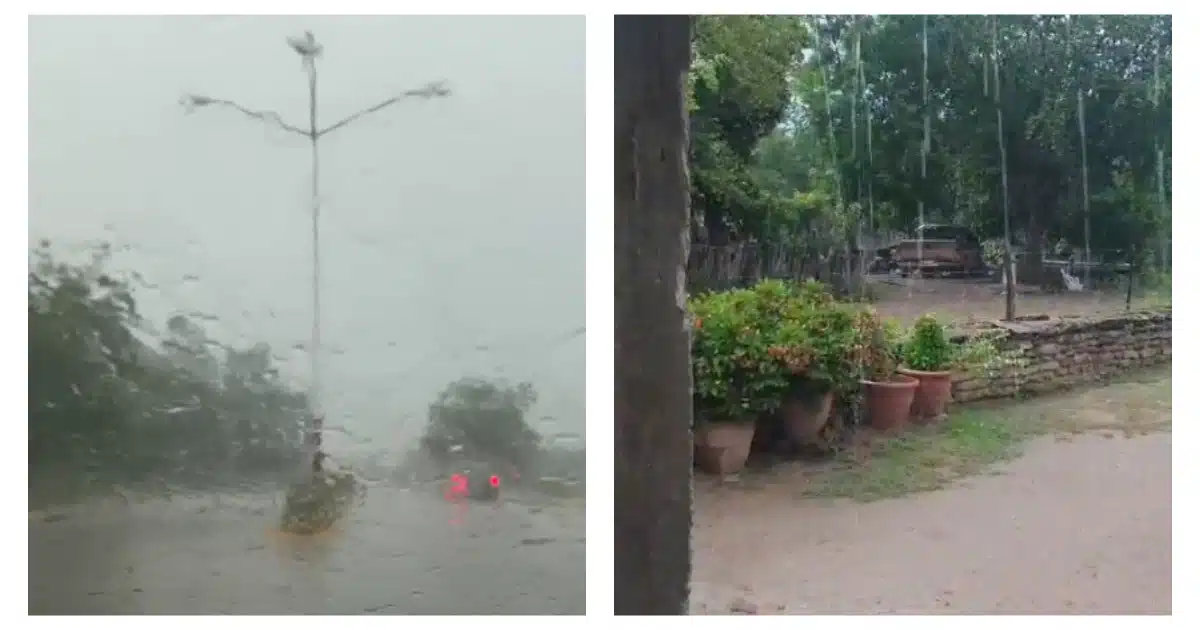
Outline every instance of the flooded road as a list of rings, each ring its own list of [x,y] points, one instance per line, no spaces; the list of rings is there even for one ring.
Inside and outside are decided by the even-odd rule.
[[[450,503],[424,492],[377,486],[371,488],[366,502],[337,531],[306,539],[285,535],[273,530],[279,514],[278,495],[213,495],[140,502],[106,501],[29,515],[29,614],[583,614],[585,610],[584,503],[535,505],[506,501],[495,503]]]

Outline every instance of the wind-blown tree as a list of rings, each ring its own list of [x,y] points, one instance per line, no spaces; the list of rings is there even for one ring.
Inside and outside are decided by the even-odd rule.
[[[33,252],[29,274],[29,459],[31,486],[50,479],[57,488],[75,491],[99,484],[154,483],[186,483],[243,480],[254,475],[282,472],[298,462],[305,397],[281,381],[264,343],[247,350],[223,348],[185,317],[177,316],[168,321],[168,336],[160,345],[151,341],[129,285],[106,270],[110,250],[100,247],[86,264],[74,264],[57,261],[45,240]]]
[[[531,384],[523,383],[512,386],[502,383],[473,378],[464,378],[449,384],[429,408],[428,423],[420,441],[421,449],[440,460],[456,457],[482,461],[489,461],[524,470],[535,462],[540,449],[542,437],[527,423],[526,416],[537,398]]]

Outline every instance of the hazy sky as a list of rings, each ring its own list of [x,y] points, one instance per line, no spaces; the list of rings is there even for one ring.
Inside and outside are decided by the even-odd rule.
[[[236,343],[269,342],[297,378],[307,380],[307,358],[293,346],[308,340],[310,321],[309,153],[304,139],[215,107],[188,113],[178,104],[184,92],[234,100],[251,108],[275,109],[289,124],[307,125],[307,84],[298,55],[285,44],[285,37],[311,29],[326,49],[320,64],[320,119],[324,125],[430,80],[445,80],[454,93],[449,99],[404,102],[337,132],[321,143],[327,396],[330,419],[391,448],[422,427],[425,408],[443,385],[459,376],[496,374],[533,381],[542,398],[537,414],[553,416],[558,431],[582,432],[584,415],[584,338],[576,333],[584,326],[585,94],[584,18],[580,17],[72,17],[32,19],[30,29],[30,237],[49,237],[65,252],[102,239],[122,248],[114,264],[142,273],[154,286],[136,294],[144,310],[160,327],[171,312],[208,312],[210,335]]]

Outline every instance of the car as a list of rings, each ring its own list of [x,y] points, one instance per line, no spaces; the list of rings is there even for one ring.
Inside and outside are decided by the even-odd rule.
[[[981,241],[973,231],[966,227],[938,224],[927,224],[918,227],[914,238],[906,239],[877,250],[878,261],[872,267],[879,268],[885,267],[890,271],[897,271],[904,276],[917,272],[933,275],[947,275],[951,274],[976,275],[987,271]]]

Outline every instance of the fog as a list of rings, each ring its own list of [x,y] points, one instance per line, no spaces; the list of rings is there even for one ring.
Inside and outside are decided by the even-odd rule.
[[[310,379],[306,349],[311,325],[309,155],[305,139],[219,107],[186,110],[179,102],[185,92],[233,100],[250,108],[275,110],[287,123],[307,127],[307,83],[300,59],[284,39],[310,29],[325,48],[318,65],[321,127],[430,80],[444,80],[453,93],[447,99],[409,99],[340,129],[321,141],[324,397],[330,425],[344,426],[353,437],[331,435],[326,441],[332,451],[394,451],[409,442],[423,426],[426,407],[446,383],[467,375],[532,382],[540,398],[533,414],[542,433],[582,437],[584,417],[584,21],[582,17],[73,17],[30,20],[30,239],[50,238],[59,252],[75,252],[101,240],[115,245],[114,266],[145,277],[135,296],[149,323],[161,326],[172,313],[202,313],[209,336],[234,345],[268,342],[298,386]]]

